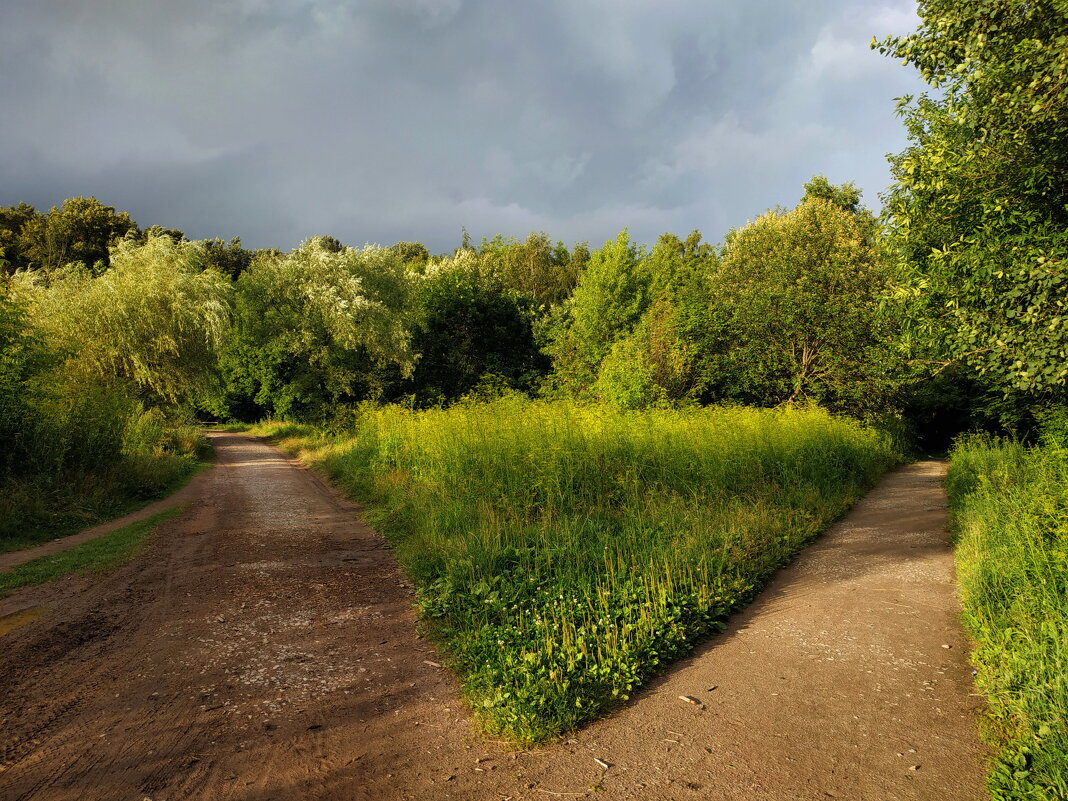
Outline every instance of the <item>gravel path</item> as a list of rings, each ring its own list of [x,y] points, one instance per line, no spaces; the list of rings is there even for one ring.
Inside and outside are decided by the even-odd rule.
[[[219,464],[198,479],[199,493],[188,512],[162,525],[150,551],[102,579],[61,581],[20,592],[0,604],[0,612],[43,606],[46,613],[3,637],[0,670],[0,799],[123,799],[161,801],[192,799],[456,799],[460,801],[549,798],[672,799],[982,799],[982,770],[966,644],[958,629],[939,463],[920,463],[893,474],[788,569],[721,635],[663,676],[612,718],[590,725],[563,743],[518,753],[475,733],[433,648],[417,636],[409,587],[380,538],[358,521],[358,510],[293,461],[248,435],[212,434]]]

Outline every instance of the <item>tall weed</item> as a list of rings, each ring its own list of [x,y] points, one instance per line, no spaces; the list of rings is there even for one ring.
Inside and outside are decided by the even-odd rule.
[[[290,426],[287,444],[369,505],[369,520],[394,541],[397,557],[415,580],[423,620],[448,653],[476,713],[488,730],[524,742],[543,740],[573,728],[625,700],[635,688],[710,633],[720,630],[728,613],[746,602],[776,569],[855,500],[899,457],[886,436],[817,410],[756,410],[744,408],[627,412],[598,407],[507,399],[420,412],[394,407],[359,409],[346,432],[328,434]]]
[[[958,575],[964,607],[964,621],[976,643],[973,656],[978,686],[988,700],[991,716],[987,734],[997,748],[988,783],[994,799],[1068,799],[1068,439],[1062,418],[1059,426],[1049,425],[1044,443],[1030,449],[1017,442],[978,436],[960,441],[953,451],[948,487],[956,528]]]

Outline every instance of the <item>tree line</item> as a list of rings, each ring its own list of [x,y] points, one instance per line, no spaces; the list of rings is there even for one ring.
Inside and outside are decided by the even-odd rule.
[[[732,402],[759,405],[816,402],[847,413],[870,416],[891,409],[895,381],[889,319],[879,308],[891,275],[879,252],[878,221],[860,204],[857,189],[815,177],[796,208],[772,210],[712,246],[696,230],[684,238],[665,233],[650,248],[634,242],[625,230],[593,251],[583,242],[569,248],[538,232],[521,241],[499,236],[434,257],[418,242],[354,248],[328,236],[313,237],[291,252],[245,250],[238,241],[188,241],[179,230],[139,229],[129,217],[92,199],[76,198],[42,215],[14,206],[3,213],[27,222],[4,230],[7,297],[64,357],[95,380],[125,382],[144,403],[181,406],[236,420],[280,416],[324,420],[343,407],[369,400],[426,406],[451,403],[470,393],[512,391],[606,402],[631,409],[655,404]],[[44,230],[68,256],[62,264],[35,261],[43,252],[32,243]]]

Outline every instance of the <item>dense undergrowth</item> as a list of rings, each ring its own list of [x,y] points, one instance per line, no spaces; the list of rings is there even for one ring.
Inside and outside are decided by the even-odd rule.
[[[25,455],[21,461],[0,472],[0,552],[15,550],[75,532],[103,520],[120,516],[177,488],[194,473],[208,456],[208,446],[197,425],[166,416],[157,409],[146,410],[122,395],[95,395],[66,406],[35,405],[41,416],[23,422],[21,432]]]
[[[973,656],[977,685],[989,702],[991,718],[986,734],[997,750],[988,780],[993,799],[1068,799],[1068,437],[1065,430],[1047,435],[1041,445],[1029,449],[1017,442],[983,438],[964,439],[954,450],[948,485],[958,539],[957,558],[965,624],[976,644]]]
[[[420,412],[394,407],[361,409],[346,428],[330,433],[294,424],[270,423],[257,429],[294,451],[368,505],[368,519],[394,542],[397,557],[415,581],[422,617],[462,680],[468,700],[487,730],[527,743],[558,735],[606,711],[703,637],[722,628],[725,617],[752,596],[772,572],[859,497],[899,456],[886,436],[818,410],[759,410],[743,408],[626,412],[594,407],[507,399]]]
[[[122,514],[176,487],[196,470],[208,447],[187,404],[181,401],[179,389],[196,383],[197,370],[182,361],[194,361],[202,315],[184,301],[204,281],[168,262],[176,245],[167,238],[145,250],[117,249],[114,269],[96,279],[87,271],[72,268],[46,276],[21,275],[15,280],[0,280],[0,552],[26,547]],[[172,325],[147,325],[165,316]],[[194,285],[185,292],[181,281]]]

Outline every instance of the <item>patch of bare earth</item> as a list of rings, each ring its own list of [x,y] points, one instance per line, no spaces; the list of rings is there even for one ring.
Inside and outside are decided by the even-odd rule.
[[[296,463],[249,436],[213,434],[219,464],[197,483],[201,490],[188,513],[163,525],[150,551],[103,579],[59,581],[0,601],[0,614],[43,604],[48,613],[0,639],[0,799],[264,799],[528,799],[599,797],[618,799],[981,799],[982,773],[966,647],[957,625],[939,464],[923,462],[888,477],[851,515],[815,544],[718,637],[677,666],[617,714],[549,747],[517,753],[476,733],[432,647],[416,635],[411,590],[380,538],[358,521],[357,510]]]

